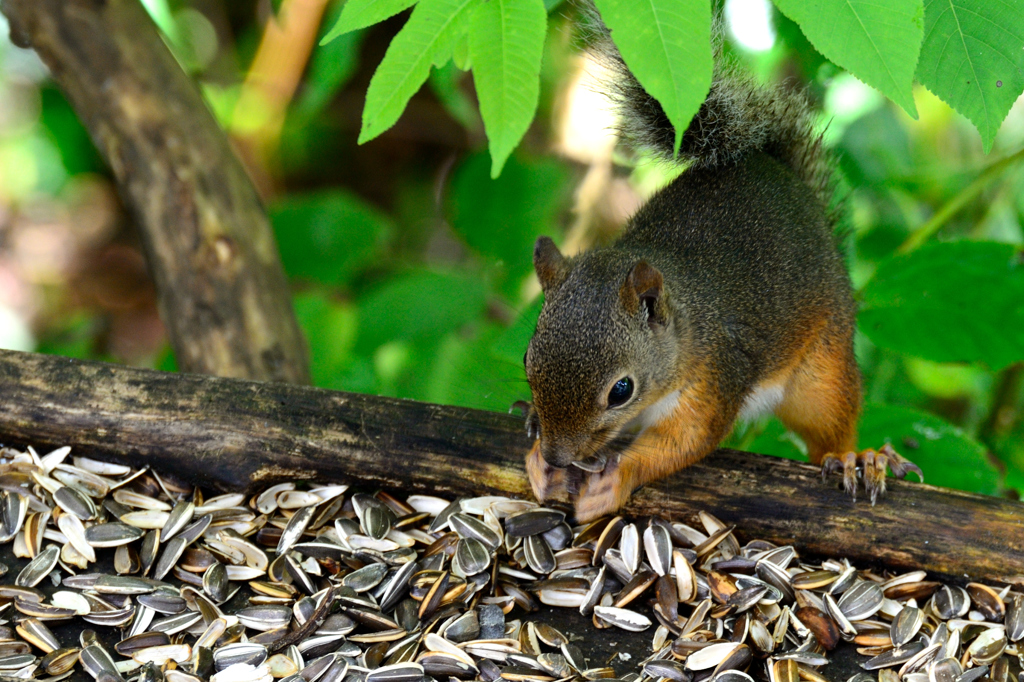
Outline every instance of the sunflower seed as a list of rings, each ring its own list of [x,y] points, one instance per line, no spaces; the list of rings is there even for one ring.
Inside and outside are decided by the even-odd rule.
[[[21,530],[28,510],[27,499],[19,494],[5,490],[0,493],[0,542],[8,542]]]
[[[182,535],[179,534],[164,545],[163,551],[160,555],[153,569],[153,575],[156,580],[161,580],[168,574],[180,558],[188,543],[188,539]]]
[[[54,502],[63,510],[77,517],[82,521],[86,521],[95,517],[97,511],[95,505],[89,497],[73,487],[69,486],[60,486],[53,494]]]
[[[403,663],[380,667],[367,673],[365,682],[418,682],[424,677],[424,669],[422,665],[412,662]]]
[[[268,659],[267,647],[259,644],[245,643],[236,643],[223,646],[216,650],[213,656],[215,669],[222,671],[233,665],[241,665],[260,666]]]
[[[542,536],[535,535],[524,538],[525,558],[531,569],[538,573],[546,575],[554,570],[557,565],[554,555]]]
[[[491,554],[487,546],[482,542],[473,538],[460,538],[456,546],[456,551],[452,561],[453,570],[459,569],[456,572],[464,576],[470,576],[475,575],[488,568],[491,560]]]
[[[643,667],[643,673],[648,676],[654,678],[666,678],[675,682],[690,682],[693,676],[684,665],[674,661],[668,660],[654,660],[646,663]]]
[[[994,589],[986,585],[978,583],[969,583],[966,588],[971,600],[973,607],[983,615],[985,619],[994,622],[1000,622],[1004,620],[1005,614],[1005,606],[1002,599]]]
[[[565,513],[547,508],[533,508],[516,513],[505,518],[505,533],[512,537],[524,537],[542,534],[559,526],[564,521]]]
[[[50,545],[41,552],[21,570],[15,580],[15,585],[22,587],[36,587],[55,567],[59,558],[60,550],[56,545]]]
[[[944,620],[959,618],[967,614],[970,607],[970,599],[966,590],[957,586],[943,585],[932,597],[931,603],[936,613]]]
[[[470,515],[461,512],[450,515],[448,521],[454,531],[462,538],[470,538],[478,540],[491,549],[496,549],[500,546],[502,539],[500,534],[483,522]]]
[[[1008,641],[1015,643],[1024,639],[1024,595],[1018,594],[1011,599],[1006,609],[1005,624]]]
[[[881,589],[878,584],[866,581],[862,581],[855,584],[842,595],[838,602],[839,609],[849,620],[854,622],[866,619],[873,615],[881,608],[884,597]]]

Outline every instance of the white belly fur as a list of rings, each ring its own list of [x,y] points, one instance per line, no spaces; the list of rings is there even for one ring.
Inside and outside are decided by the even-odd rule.
[[[745,420],[751,420],[763,415],[771,413],[780,405],[784,397],[784,389],[781,384],[773,385],[759,385],[747,396],[740,411],[739,418]]]
[[[771,413],[780,405],[784,397],[784,389],[781,384],[773,385],[759,385],[747,396],[739,414],[740,419],[751,420],[763,415]],[[668,417],[675,411],[678,406],[681,392],[677,390],[668,394],[658,401],[642,411],[623,431],[635,433],[641,432]]]

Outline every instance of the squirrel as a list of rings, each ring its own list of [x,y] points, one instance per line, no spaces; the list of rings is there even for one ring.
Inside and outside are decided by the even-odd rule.
[[[527,431],[536,441],[526,460],[533,492],[541,502],[564,488],[574,499],[577,520],[586,521],[620,509],[636,488],[685,468],[715,450],[738,417],[773,412],[806,443],[809,459],[826,473],[842,470],[845,488],[855,497],[858,465],[872,503],[884,491],[887,466],[899,477],[920,469],[886,445],[878,451],[855,452],[862,383],[854,354],[855,302],[840,246],[833,203],[835,162],[814,130],[812,112],[803,94],[758,84],[718,60],[709,95],[684,133],[677,159],[674,151],[675,131],[659,103],[642,88],[606,35],[599,49],[611,71],[610,96],[621,118],[620,131],[625,141],[668,162],[687,162],[685,170],[639,209],[615,244],[567,258],[547,236],[537,239],[532,259],[545,299],[523,362],[534,402],[527,404]]]

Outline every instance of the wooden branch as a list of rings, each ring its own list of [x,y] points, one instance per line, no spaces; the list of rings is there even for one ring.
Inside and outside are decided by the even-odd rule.
[[[280,384],[163,373],[41,355],[0,350],[0,442],[30,444],[40,449],[71,444],[74,453],[145,466],[219,489],[250,489],[286,479],[348,480],[370,488],[378,486],[409,492],[474,495],[494,493],[529,496],[522,460],[529,447],[521,419],[495,413]],[[741,538],[762,538],[795,545],[803,552],[902,570],[918,568],[958,577],[1024,583],[1024,503],[890,480],[890,492],[874,507],[862,499],[854,502],[838,488],[838,476],[823,484],[815,467],[787,460],[723,450],[671,479],[639,491],[626,511],[637,516],[654,514],[690,522],[701,508],[736,526]]]
[[[308,362],[304,342],[291,308],[290,296],[270,224],[253,187],[194,84],[180,68],[138,0],[3,0],[2,9],[10,23],[12,40],[20,46],[34,48],[51,71],[114,172],[122,195],[140,230],[149,265],[157,287],[160,313],[167,327],[178,364],[185,371],[276,381],[308,382]]]

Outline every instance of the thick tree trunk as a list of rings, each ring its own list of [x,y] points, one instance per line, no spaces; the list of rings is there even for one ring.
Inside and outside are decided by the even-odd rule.
[[[529,446],[521,419],[499,414],[297,386],[155,372],[49,356],[0,351],[0,442],[30,444],[42,448],[71,444],[74,453],[145,466],[219,489],[252,489],[284,479],[346,480],[367,487],[384,487],[405,492],[530,495],[522,463]],[[725,449],[671,479],[639,491],[625,511],[640,516],[653,514],[690,522],[701,508],[736,526],[741,538],[762,538],[796,545],[801,551],[899,570],[918,568],[959,577],[1024,583],[1024,504],[893,480],[886,496],[874,507],[862,499],[854,502],[838,488],[838,476],[823,484],[816,468],[804,464]]]
[[[138,0],[3,0],[2,9],[10,23],[13,43],[35,49],[51,71],[114,172],[122,194],[140,230],[151,272],[157,285],[161,315],[167,327],[179,366],[184,371],[263,380],[309,383],[308,364],[304,342],[293,313],[289,293],[269,222],[253,187],[197,89],[176,62]]]

